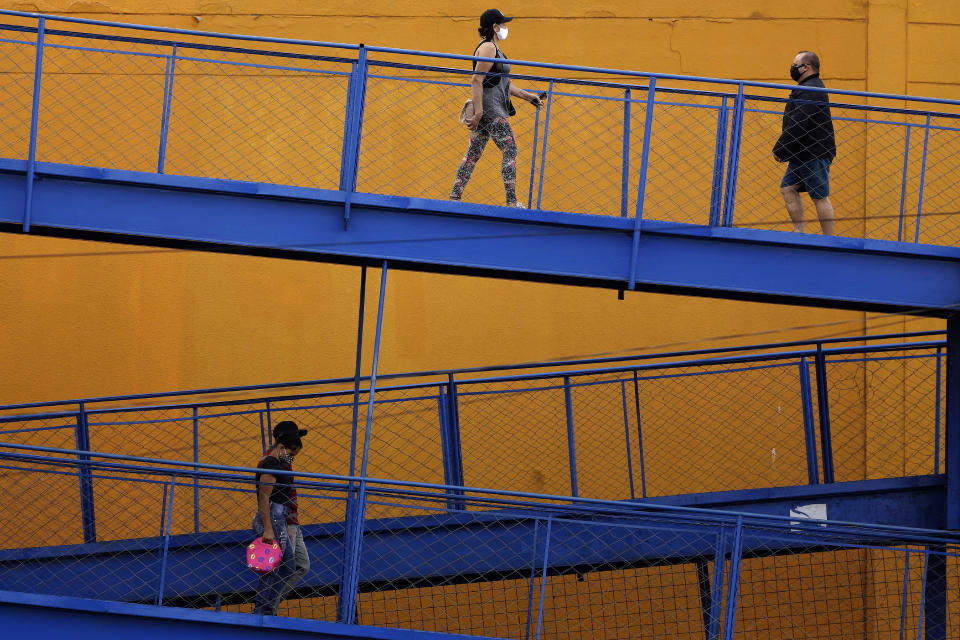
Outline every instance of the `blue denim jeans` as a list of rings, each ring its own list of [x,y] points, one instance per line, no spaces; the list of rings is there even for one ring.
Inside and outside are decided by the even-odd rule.
[[[254,612],[255,614],[276,615],[280,600],[281,589],[296,568],[296,560],[286,528],[286,521],[290,511],[287,506],[271,502],[270,507],[271,524],[277,540],[283,551],[283,556],[281,560],[272,572],[261,575],[258,581]],[[256,536],[263,536],[264,527],[258,512],[253,519],[253,530]]]

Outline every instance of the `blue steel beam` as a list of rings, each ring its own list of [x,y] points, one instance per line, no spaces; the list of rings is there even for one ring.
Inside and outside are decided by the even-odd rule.
[[[0,624],[8,637],[61,638],[73,640],[103,640],[109,638],[135,638],[142,640],[282,640],[301,638],[313,640],[452,640],[467,637],[456,634],[341,624],[316,620],[165,607],[0,591]],[[493,640],[487,637],[471,635],[471,640]]]
[[[392,196],[354,194],[351,205],[353,223],[347,231],[343,227],[344,192],[37,163],[31,229],[35,233],[354,264],[378,264],[387,259],[398,268],[622,289],[632,278],[643,290],[780,303],[945,316],[960,303],[960,248],[853,239],[644,221],[634,274],[630,274],[634,222],[630,219],[559,212],[532,212],[498,207]],[[25,196],[25,161],[1,160],[0,165],[0,202],[20,202]],[[0,210],[0,230],[19,230],[24,222],[17,206]]]
[[[162,568],[157,553],[167,543],[167,561],[164,575],[168,604],[209,605],[219,597],[228,602],[242,600],[255,590],[256,575],[241,568],[238,552],[251,536],[247,531],[228,531],[101,543],[0,551],[0,585],[9,590],[103,599],[154,602]],[[530,553],[536,543],[537,523],[546,518],[489,511],[366,521],[363,552],[357,571],[359,591],[382,585],[450,584],[461,580],[493,579],[530,573]],[[927,476],[896,479],[681,496],[645,501],[649,503],[695,505],[699,507],[784,516],[796,505],[823,502],[831,520],[870,522],[929,529],[943,528],[944,478]],[[597,527],[604,519],[581,520],[553,517],[551,549],[547,570],[557,572],[578,568],[687,563],[714,555],[716,540],[700,524],[658,524],[659,516],[652,514],[615,518],[615,524],[634,527],[634,535],[625,535],[623,527]],[[344,523],[303,526],[304,537],[314,562],[301,584],[302,593],[329,595],[336,593],[341,579],[338,560],[343,554]],[[800,552],[810,547],[809,536],[792,544],[782,531],[770,536],[754,532],[744,540],[744,550],[761,554]],[[491,555],[488,549],[499,549],[503,552]],[[378,562],[378,558],[391,558],[390,563]],[[677,535],[688,527],[690,535]]]

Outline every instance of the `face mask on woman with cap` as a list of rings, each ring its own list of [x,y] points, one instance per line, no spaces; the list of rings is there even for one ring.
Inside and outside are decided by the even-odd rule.
[[[495,30],[496,35],[499,40],[503,40],[507,39],[508,35],[508,26],[500,26],[499,30]]]

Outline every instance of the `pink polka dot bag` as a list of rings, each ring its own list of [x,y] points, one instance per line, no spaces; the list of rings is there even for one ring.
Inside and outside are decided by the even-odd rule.
[[[272,572],[280,562],[283,556],[283,550],[275,539],[269,544],[264,543],[263,538],[259,537],[245,547],[245,555],[248,568],[259,574],[264,574]]]

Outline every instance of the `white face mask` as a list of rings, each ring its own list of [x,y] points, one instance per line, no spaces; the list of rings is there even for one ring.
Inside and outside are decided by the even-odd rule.
[[[508,35],[508,29],[505,25],[499,29],[497,33],[498,39],[502,41],[503,40],[507,39]]]

